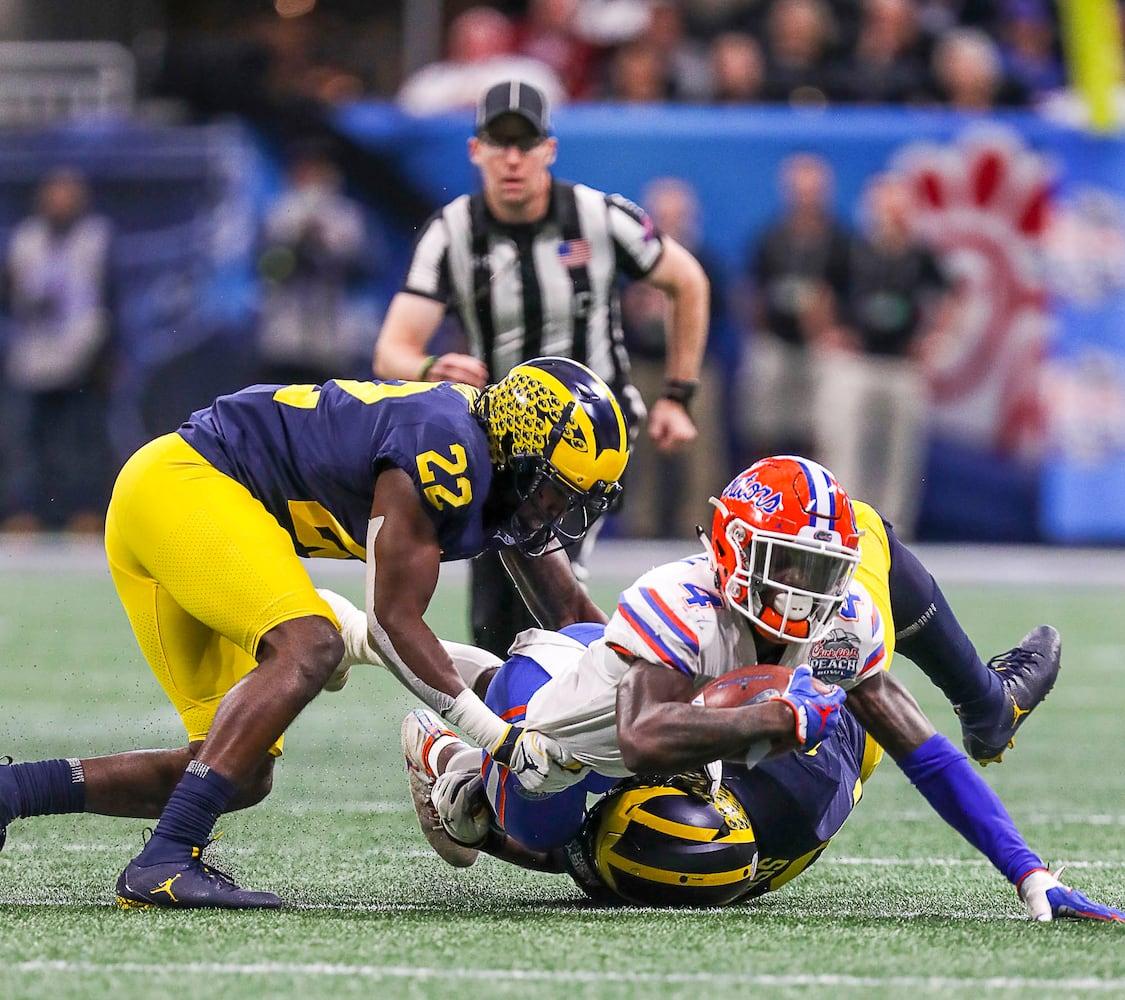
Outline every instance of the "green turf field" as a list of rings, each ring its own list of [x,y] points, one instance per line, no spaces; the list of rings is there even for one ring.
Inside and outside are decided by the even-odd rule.
[[[223,818],[216,859],[253,887],[279,891],[291,905],[275,913],[120,912],[112,904],[116,875],[140,846],[144,822],[83,816],[18,821],[0,858],[0,997],[403,997],[701,997],[718,990],[741,996],[1125,996],[1125,925],[1027,922],[1012,888],[933,814],[889,760],[879,768],[855,814],[821,861],[785,889],[744,908],[689,912],[618,911],[589,907],[567,877],[533,875],[484,858],[469,870],[454,871],[432,856],[415,823],[398,752],[398,723],[411,702],[388,676],[357,670],[342,694],[321,696],[290,729],[271,798],[255,809]],[[1010,646],[1034,623],[1053,620],[1065,635],[1062,680],[1002,765],[983,772],[1008,805],[1027,838],[1049,863],[1068,863],[1067,880],[1103,902],[1125,905],[1125,694],[1122,687],[1125,590],[1028,584],[947,586],[948,594],[969,630],[988,654]],[[183,730],[138,655],[107,576],[49,565],[39,572],[13,571],[0,562],[0,751],[24,760],[181,743]],[[895,666],[943,731],[960,743],[953,713],[912,665],[899,659]],[[443,584],[428,618],[449,638],[464,638],[464,590]],[[606,605],[625,581],[600,576],[594,594]],[[336,587],[358,598],[359,575]]]

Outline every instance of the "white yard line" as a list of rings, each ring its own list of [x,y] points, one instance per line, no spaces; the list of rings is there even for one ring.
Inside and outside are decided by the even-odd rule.
[[[649,973],[637,970],[610,970],[458,969],[359,964],[262,962],[258,963],[185,963],[77,962],[60,960],[19,962],[7,966],[8,973],[99,974],[150,975],[159,976],[200,974],[230,976],[291,976],[413,980],[432,979],[459,981],[565,983],[648,983],[656,986],[682,984],[748,986],[790,986],[925,989],[991,989],[1111,992],[1125,991],[1125,978],[1106,979],[1088,978],[866,976],[838,974],[747,974],[711,972]]]
[[[965,867],[992,868],[991,862],[984,858],[961,858],[926,856],[917,857],[837,856],[828,853],[818,860],[819,866],[934,868]],[[131,839],[120,843],[48,842],[18,842],[7,845],[5,855],[28,854],[40,857],[47,851],[58,851],[64,853],[103,853],[135,850],[135,842]],[[421,847],[393,848],[373,846],[363,849],[362,854],[373,856],[412,859],[436,857],[430,849]],[[251,843],[237,846],[230,845],[217,852],[216,857],[249,857],[273,853],[273,849],[260,848]],[[1068,869],[1103,869],[1112,870],[1125,868],[1125,861],[1067,859],[1065,863]]]

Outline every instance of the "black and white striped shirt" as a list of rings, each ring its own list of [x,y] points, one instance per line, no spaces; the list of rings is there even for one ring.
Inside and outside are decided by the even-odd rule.
[[[403,290],[439,301],[459,316],[473,354],[486,362],[490,381],[503,377],[512,367],[529,358],[546,355],[566,356],[587,364],[618,391],[627,387],[629,366],[621,326],[617,277],[644,278],[656,266],[663,249],[662,238],[645,212],[626,198],[580,185],[553,180],[547,215],[538,222],[521,225],[503,224],[492,217],[481,194],[460,196],[430,218],[418,236]],[[629,398],[629,406],[637,417],[636,400]]]

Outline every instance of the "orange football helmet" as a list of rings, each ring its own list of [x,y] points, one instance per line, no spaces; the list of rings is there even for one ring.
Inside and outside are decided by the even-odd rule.
[[[774,456],[758,461],[736,477],[716,500],[710,545],[720,591],[730,607],[747,617],[763,635],[784,642],[813,642],[827,633],[844,599],[860,559],[859,533],[850,499],[827,468],[799,456]]]

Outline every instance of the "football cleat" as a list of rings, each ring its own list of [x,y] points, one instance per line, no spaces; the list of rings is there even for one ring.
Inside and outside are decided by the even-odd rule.
[[[1023,877],[1017,886],[1018,892],[1026,907],[1030,918],[1039,922],[1047,922],[1059,918],[1113,922],[1125,922],[1125,911],[1091,900],[1081,892],[1058,881],[1066,866],[1062,866],[1054,874],[1045,869],[1035,869]]]
[[[461,741],[453,732],[445,728],[435,714],[425,709],[415,709],[408,713],[403,721],[400,734],[412,799],[421,829],[427,841],[436,853],[450,865],[462,868],[472,866],[479,854],[479,849],[457,843],[446,831],[432,802],[432,793],[436,777],[428,762],[432,752],[440,741]]]
[[[992,658],[987,667],[998,675],[1004,694],[1004,700],[1001,708],[979,714],[966,705],[954,706],[961,719],[963,744],[969,756],[982,765],[1001,762],[1004,751],[1014,746],[1014,736],[1029,714],[1045,699],[1055,682],[1060,668],[1061,652],[1061,636],[1051,625],[1041,625],[1031,630],[1016,647]]]
[[[142,866],[134,859],[121,874],[116,885],[116,902],[121,909],[146,909],[150,907],[177,908],[265,909],[275,909],[283,905],[280,897],[273,893],[243,889],[227,874],[205,863],[200,849],[196,847],[190,860]]]
[[[1125,922],[1125,912],[1091,900],[1078,890],[1062,885],[1046,890],[1046,898],[1051,907],[1054,918],[1088,919],[1112,922]]]

